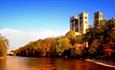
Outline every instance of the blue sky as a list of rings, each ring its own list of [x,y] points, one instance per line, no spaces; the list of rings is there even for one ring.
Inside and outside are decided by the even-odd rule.
[[[87,11],[89,14],[89,23],[92,24],[93,24],[93,22],[94,12],[98,11],[102,11],[105,15],[106,20],[107,19],[111,19],[114,15],[115,17],[115,0],[0,0],[0,33],[4,36],[9,40],[9,44],[10,46],[8,50],[10,51],[10,50],[18,48],[23,46],[29,42],[32,41],[36,40],[40,38],[44,38],[48,37],[64,35],[67,31],[69,31],[70,20],[70,16],[76,15],[76,16],[82,12],[83,11]]]
[[[0,27],[1,29],[5,28],[9,28],[14,29],[28,31],[38,31],[53,30],[55,31],[62,32],[66,30],[69,30],[69,20],[70,16],[77,15],[83,11],[87,11],[89,14],[89,23],[92,24],[93,24],[93,18],[94,12],[99,11],[100,11],[104,12],[106,20],[107,19],[109,19],[115,16],[115,1],[113,0],[0,0]]]

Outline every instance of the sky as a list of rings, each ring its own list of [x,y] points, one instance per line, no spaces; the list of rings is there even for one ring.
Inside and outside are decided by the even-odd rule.
[[[93,25],[94,12],[101,11],[104,13],[105,19],[110,19],[115,16],[115,0],[0,0],[0,32],[8,38],[12,44],[10,45],[14,46],[14,47],[18,46],[19,47],[20,45],[16,45],[20,42],[21,42],[21,45],[27,42],[35,39],[38,38],[42,37],[43,38],[56,35],[57,36],[62,35],[69,31],[70,23],[70,16],[76,16],[80,14],[81,12],[86,11],[89,15],[89,24],[92,25]],[[24,42],[23,42],[23,38],[26,41]],[[14,42],[16,44],[14,45],[12,45]],[[15,36],[17,38],[12,38]],[[26,36],[23,36],[24,35]]]

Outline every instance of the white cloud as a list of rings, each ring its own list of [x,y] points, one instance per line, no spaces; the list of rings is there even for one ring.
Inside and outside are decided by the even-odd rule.
[[[21,31],[13,29],[5,28],[6,29],[2,29],[1,28],[0,33],[4,36],[9,40],[9,46],[10,44],[9,49],[10,50],[15,49],[25,45],[26,44],[31,41],[33,41],[37,40],[41,38],[42,39],[48,37],[54,37],[58,36],[63,35],[67,32],[66,31],[64,32],[58,32],[50,30],[43,31],[39,32],[33,32]]]

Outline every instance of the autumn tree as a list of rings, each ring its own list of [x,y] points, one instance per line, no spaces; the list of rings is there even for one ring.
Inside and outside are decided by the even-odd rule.
[[[81,44],[75,43],[73,46],[74,51],[71,52],[76,52],[74,54],[78,56],[82,56],[82,55],[84,48],[83,44]]]
[[[98,39],[94,39],[92,42],[92,44],[88,47],[89,49],[88,50],[91,55],[94,55],[97,51],[98,53],[97,49],[98,49],[100,44]]]
[[[5,38],[1,36],[0,37],[0,56],[6,56],[8,45],[8,40]]]
[[[114,26],[111,30],[110,35],[111,39],[115,42],[115,28]]]
[[[58,56],[61,56],[66,49],[67,51],[70,47],[71,46],[70,43],[69,39],[66,37],[59,39],[56,44],[55,50]]]
[[[73,45],[75,42],[75,31],[70,30],[65,36],[69,39],[71,44]]]

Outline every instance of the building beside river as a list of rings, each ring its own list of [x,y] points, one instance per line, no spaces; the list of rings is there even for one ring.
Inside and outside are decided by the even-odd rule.
[[[99,12],[95,12],[94,15],[94,26],[95,26],[102,20],[104,20],[104,16],[103,12],[97,11]]]
[[[88,14],[87,12],[83,12],[81,13],[77,16],[71,16],[70,19],[70,30],[75,31],[75,36],[78,35],[85,34],[87,31],[89,27],[89,22],[88,17],[89,19]],[[95,12],[94,15],[94,26],[98,25],[96,24],[98,23],[102,20],[104,20],[104,16],[103,12],[97,11],[99,12]]]
[[[87,29],[89,28],[88,15],[88,13],[87,12],[83,12],[81,13],[77,16],[74,16],[70,17],[70,30],[77,32],[76,33],[76,35],[85,34]]]

